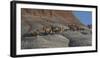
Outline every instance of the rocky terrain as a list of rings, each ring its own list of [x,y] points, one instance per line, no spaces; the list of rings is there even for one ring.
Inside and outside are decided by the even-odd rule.
[[[28,9],[22,8],[21,11],[22,11],[21,14],[21,48],[24,49],[28,49],[43,48],[50,48],[65,47],[71,47],[86,46],[90,46],[92,45],[91,41],[92,43],[92,34],[91,29],[90,29],[79,21],[73,14],[73,11],[65,11],[59,10],[61,11],[57,10],[42,10],[32,9]]]

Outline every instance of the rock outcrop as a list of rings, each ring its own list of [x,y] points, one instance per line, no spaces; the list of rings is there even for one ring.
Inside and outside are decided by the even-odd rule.
[[[85,46],[91,46],[92,44],[92,34],[90,32],[92,31],[89,29],[84,25],[73,15],[73,11],[56,10],[46,10],[34,9],[30,9],[22,8],[21,11],[21,48],[23,49],[27,49],[42,48],[49,48],[64,47],[70,47]],[[53,27],[55,28],[50,28]],[[45,27],[46,26],[48,27]]]
[[[24,49],[28,49],[41,48],[55,48],[60,47],[58,48],[64,47],[68,47],[69,45],[69,40],[65,37],[61,35],[47,35],[45,36],[30,37],[25,37],[23,38],[21,43],[22,47],[20,48]]]

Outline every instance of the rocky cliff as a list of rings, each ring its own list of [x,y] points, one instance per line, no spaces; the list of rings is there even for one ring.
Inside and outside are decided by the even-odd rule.
[[[57,21],[58,20],[63,23],[67,24],[71,24],[84,25],[73,15],[73,11],[69,11],[59,10],[43,10],[39,9],[41,10],[37,9],[27,9],[23,8],[20,10],[22,10],[21,14],[23,15],[21,16],[29,16],[35,18],[33,17],[43,18],[44,17],[48,19],[46,20],[54,21],[53,17],[54,19],[55,17],[59,19],[54,20]],[[36,20],[38,19],[34,19],[32,20]],[[22,18],[23,20],[23,17]]]
[[[91,46],[92,42],[91,44],[92,40],[92,36],[89,29],[82,24],[73,14],[73,11],[56,10],[44,10],[34,9],[30,9],[22,8],[21,11],[21,48],[24,49],[42,48],[48,48],[63,47],[69,47],[84,46]],[[45,28],[44,30],[40,29],[44,27],[44,26],[48,26],[46,27]],[[85,27],[85,29],[81,29],[80,27]],[[63,31],[61,30],[64,29]],[[34,33],[34,37],[33,35]]]

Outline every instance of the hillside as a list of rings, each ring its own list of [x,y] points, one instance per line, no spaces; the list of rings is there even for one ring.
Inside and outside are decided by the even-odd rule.
[[[68,47],[83,46],[90,46],[92,45],[91,41],[92,43],[92,39],[91,30],[80,22],[73,14],[73,11],[69,11],[57,10],[46,10],[32,9],[28,9],[22,8],[21,11],[21,37],[22,35],[21,44],[22,42],[21,47],[22,49],[26,49],[39,48],[47,48],[62,47]]]

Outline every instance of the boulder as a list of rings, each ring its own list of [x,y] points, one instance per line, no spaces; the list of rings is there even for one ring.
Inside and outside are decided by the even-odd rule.
[[[72,47],[85,46],[91,46],[92,44],[92,35],[90,34],[82,34],[81,32],[77,31],[68,31],[61,34],[66,37],[70,40],[69,46]]]
[[[68,39],[65,37],[61,35],[45,35],[47,36],[43,36],[29,37],[24,37],[21,42],[21,48],[24,49],[28,49],[41,48],[54,48],[61,47],[59,48],[64,47],[68,47],[69,45],[69,39]]]

